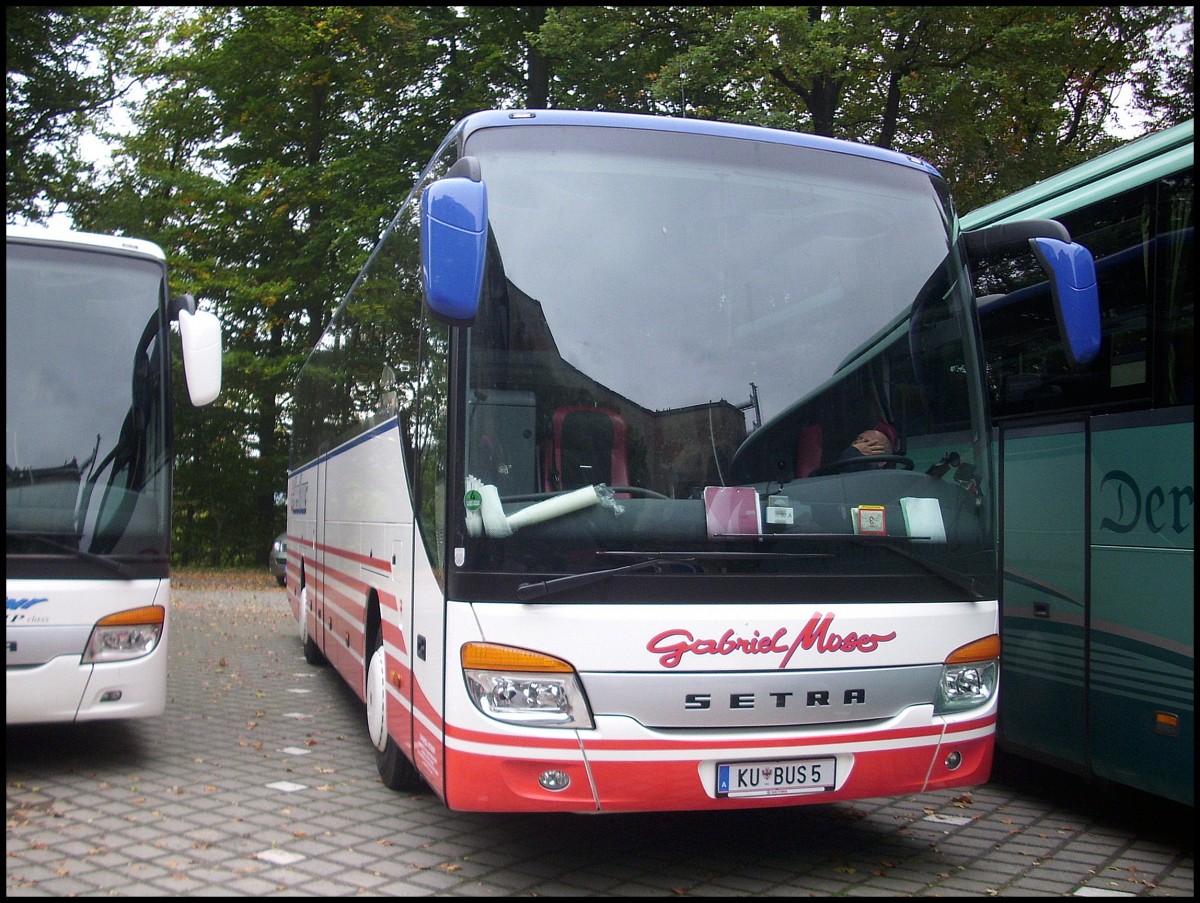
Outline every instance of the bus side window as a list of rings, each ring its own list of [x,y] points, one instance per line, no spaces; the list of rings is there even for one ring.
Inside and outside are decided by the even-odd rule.
[[[1048,295],[1041,278],[1026,260],[1008,260],[977,275],[976,289],[1010,294],[981,304],[980,313],[995,414],[1004,415],[1079,408],[1152,399],[1169,403],[1192,389],[1191,335],[1159,335],[1159,346],[1179,352],[1186,337],[1187,350],[1158,365],[1158,374],[1150,372],[1155,322],[1172,324],[1165,329],[1187,333],[1191,318],[1190,261],[1191,237],[1190,204],[1173,206],[1189,211],[1181,217],[1172,217],[1163,182],[1134,189],[1058,217],[1076,240],[1095,255],[1101,305],[1102,347],[1094,362],[1078,369],[1067,368]],[[1190,200],[1191,177],[1173,180],[1185,182]]]
[[[1193,281],[1194,227],[1194,172],[1190,169],[1159,181],[1158,206],[1160,241],[1156,263],[1158,270],[1158,291],[1155,301],[1157,320],[1163,325],[1160,346],[1165,352],[1160,370],[1164,397],[1162,401],[1167,404],[1194,404],[1194,285]]]

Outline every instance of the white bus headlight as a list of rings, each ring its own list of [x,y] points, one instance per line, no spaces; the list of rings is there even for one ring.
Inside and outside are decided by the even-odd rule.
[[[987,703],[995,694],[998,682],[1000,643],[999,636],[992,635],[955,650],[944,662],[940,678],[935,714],[947,714],[967,710]]]
[[[96,623],[89,638],[82,659],[84,663],[98,663],[129,660],[149,654],[156,648],[162,637],[165,623],[165,608],[155,605],[120,612],[106,617]]]
[[[461,649],[461,659],[467,691],[474,704],[485,715],[508,724],[527,726],[590,728],[595,727],[574,667],[559,659],[528,650],[483,643],[468,643]]]

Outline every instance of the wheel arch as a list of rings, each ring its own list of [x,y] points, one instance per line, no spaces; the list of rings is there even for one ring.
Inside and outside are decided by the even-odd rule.
[[[363,684],[362,688],[363,698],[366,699],[366,684],[368,668],[367,666],[373,651],[377,633],[382,631],[381,607],[378,592],[375,587],[368,587],[365,603],[363,642]]]

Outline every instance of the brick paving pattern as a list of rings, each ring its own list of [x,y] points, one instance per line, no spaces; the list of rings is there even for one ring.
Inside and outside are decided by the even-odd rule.
[[[11,896],[249,896],[253,895],[380,896],[1194,896],[1193,810],[1130,793],[1103,793],[1052,772],[1041,782],[1024,781],[1010,761],[989,785],[964,791],[757,812],[601,815],[488,815],[451,813],[432,793],[396,794],[378,782],[360,703],[331,671],[306,665],[284,593],[263,576],[233,587],[177,586],[170,635],[169,709],[163,718],[137,722],[8,728],[6,741],[6,895]]]

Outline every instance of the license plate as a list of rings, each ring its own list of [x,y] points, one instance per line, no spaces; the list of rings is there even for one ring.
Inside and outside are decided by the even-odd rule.
[[[716,796],[729,798],[802,794],[832,790],[836,783],[836,759],[832,757],[763,761],[717,764]]]

